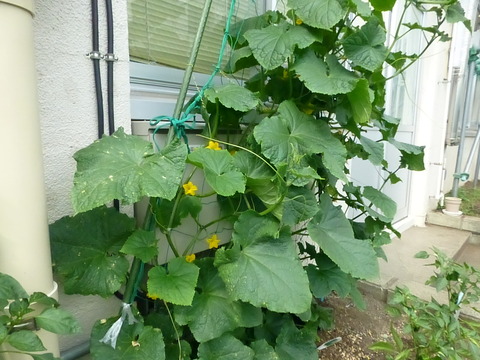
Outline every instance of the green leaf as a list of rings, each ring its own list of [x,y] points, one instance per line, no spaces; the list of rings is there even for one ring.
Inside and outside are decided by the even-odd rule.
[[[276,341],[277,344],[275,349],[281,360],[318,360],[318,351],[315,342],[316,338],[306,331],[304,331],[297,329],[293,322],[287,322],[283,327]]]
[[[275,352],[274,348],[270,345],[268,343],[264,338],[260,340],[255,341],[250,345],[253,350],[254,350],[255,354],[254,360],[280,360],[280,359],[279,355]]]
[[[392,354],[396,352],[395,346],[393,344],[385,342],[381,342],[381,341],[375,343],[369,347],[370,350],[377,351],[392,353]]]
[[[35,292],[30,296],[29,301],[31,304],[36,303],[44,305],[50,307],[58,307],[59,305],[58,301],[55,299],[51,297],[49,297],[45,294],[41,292]]]
[[[220,103],[226,107],[231,108],[238,111],[246,112],[256,107],[259,102],[259,98],[253,93],[249,90],[242,86],[235,84],[231,83],[220,87],[210,88],[205,91],[205,97],[211,102],[215,103],[217,99]]]
[[[292,67],[308,89],[315,93],[328,95],[345,94],[354,90],[359,80],[354,72],[349,71],[342,66],[334,55],[327,55],[324,60],[316,56],[312,51],[308,51],[304,55],[299,57],[295,62]]]
[[[205,342],[218,337],[227,332],[232,331],[239,327],[252,327],[260,325],[262,321],[262,314],[261,309],[246,303],[234,301],[230,298],[227,292],[223,281],[218,274],[218,270],[214,267],[212,258],[207,258],[199,261],[200,270],[200,274],[197,286],[200,290],[195,295],[192,306],[188,307],[175,307],[175,317],[178,322],[178,315],[183,319],[182,323],[188,324],[195,338],[199,342]]]
[[[29,354],[32,358],[34,360],[61,360],[61,359],[56,357],[52,354],[51,353],[47,353],[45,354]]]
[[[374,141],[364,136],[362,136],[360,140],[360,142],[364,149],[369,155],[368,159],[372,164],[377,166],[381,165],[384,159],[385,154],[384,145],[383,143]]]
[[[365,2],[362,0],[351,0],[355,5],[357,9],[358,14],[363,17],[366,18],[366,17],[370,17],[372,13],[372,11],[369,6],[367,2]]]
[[[29,298],[27,293],[18,281],[8,274],[0,273],[0,299],[9,300],[19,299],[24,298]]]
[[[454,3],[446,7],[446,18],[447,22],[451,23],[462,22],[465,24],[468,29],[470,29],[470,24],[469,20],[465,17],[465,12],[460,2],[459,1],[455,1]]]
[[[162,266],[156,266],[149,271],[147,284],[149,296],[158,298],[177,305],[183,305],[187,306],[192,304],[199,273],[199,269],[194,263],[189,263],[183,258],[175,258],[169,261],[167,269]]]
[[[229,360],[233,359],[238,360],[254,360],[254,354],[253,350],[245,345],[233,336],[229,334],[226,334],[218,338],[207,342],[201,343],[198,349],[198,360]]]
[[[312,292],[316,298],[324,298],[331,294],[334,290],[340,297],[346,297],[350,292],[352,288],[352,278],[335,265],[328,268],[319,268],[314,265],[308,265],[306,269],[309,279]]]
[[[23,351],[31,352],[40,351],[46,350],[39,337],[32,331],[25,330],[15,331],[8,335],[5,342],[17,349]]]
[[[370,2],[376,11],[388,11],[392,10],[396,2],[396,0],[370,0]]]
[[[235,225],[233,240],[234,248],[229,250],[221,249],[216,252],[215,263],[230,295],[235,299],[244,301],[258,307],[265,307],[273,311],[299,313],[305,312],[310,307],[311,297],[307,277],[298,258],[295,245],[289,234],[283,231],[272,237],[273,227],[272,218],[258,215],[251,210],[241,215]],[[281,230],[277,227],[277,233]]]
[[[132,325],[128,325],[128,321],[124,323],[119,334],[115,349],[109,344],[105,344],[100,341],[118,317],[109,319],[107,322],[97,322],[92,330],[90,351],[93,360],[165,360],[165,346],[162,334],[160,329],[146,326],[141,323],[136,323]]]
[[[305,114],[299,110],[293,102],[289,101],[283,101],[278,108],[278,115],[265,119],[255,128],[254,133],[255,138],[260,144],[262,149],[262,153],[276,165],[281,164],[288,163],[290,159],[300,156],[315,154],[320,153],[324,154],[323,160],[325,167],[331,171],[333,175],[340,179],[345,180],[344,168],[346,160],[346,150],[344,146],[338,139],[333,136],[329,127],[325,122],[317,120],[310,116]]]
[[[351,106],[353,118],[356,123],[363,124],[369,122],[372,111],[372,104],[374,97],[372,90],[370,90],[368,82],[366,79],[360,79],[357,84],[357,85],[353,91],[347,94],[347,97]]]
[[[414,256],[414,258],[423,259],[428,259],[430,255],[429,254],[427,251],[421,251],[417,253]]]
[[[94,208],[116,199],[129,204],[136,202],[145,196],[166,198],[171,199],[176,195],[183,173],[186,154],[186,146],[178,140],[163,149],[158,153],[154,153],[153,144],[138,137],[125,134],[122,127],[111,136],[106,136],[87,147],[78,151],[74,156],[77,163],[77,170],[74,177],[74,185],[72,193],[73,205],[76,212],[83,212]]]
[[[142,260],[142,262],[147,263],[158,255],[157,239],[154,231],[148,231],[141,229],[137,229],[126,241],[120,251],[126,254],[135,256]]]
[[[236,192],[243,193],[245,190],[245,186],[246,180],[244,175],[236,167],[232,155],[226,150],[214,150],[206,148],[200,148],[188,155],[188,161],[198,167],[203,168],[205,175],[206,182],[220,195],[225,196],[233,196]]]
[[[385,46],[386,36],[386,30],[381,26],[376,18],[371,18],[360,30],[354,33],[343,40],[343,45],[346,56],[352,61],[355,66],[359,66],[372,72],[381,67],[388,54],[388,50]]]
[[[302,49],[307,47],[313,43],[317,38],[309,32],[305,27],[295,26],[283,21],[280,25],[271,25],[262,29],[252,29],[246,32],[244,36],[246,38],[255,58],[259,63],[263,67],[267,70],[272,70],[282,65],[292,55],[296,47]]]
[[[424,150],[425,146],[418,146],[406,143],[400,142],[392,138],[391,137],[388,141],[393,145],[400,151],[401,155],[401,166],[410,170],[417,171],[421,171],[425,170],[424,161]]]
[[[386,195],[380,191],[370,186],[366,186],[363,190],[363,197],[367,199],[372,203],[371,206],[367,206],[367,210],[372,216],[377,217],[384,222],[391,222],[396,214],[397,208],[396,202]],[[380,209],[381,213],[376,212]],[[372,210],[372,206],[375,207],[375,210],[373,208]]]
[[[335,207],[327,194],[322,194],[320,200],[320,210],[317,214],[310,222],[307,227],[312,240],[316,242],[329,258],[335,262],[343,271],[357,278],[368,279],[374,278],[378,275],[379,269],[376,254],[372,246],[368,241],[355,239],[353,231],[350,223],[346,218],[340,207]]]
[[[62,309],[56,308],[50,308],[45,310],[39,315],[35,317],[36,324],[41,328],[53,333],[60,334],[72,334],[79,333],[81,330],[79,322],[75,318],[75,317],[68,312]]]
[[[291,186],[288,189],[288,193],[283,202],[283,209],[282,222],[287,225],[294,227],[293,226],[314,216],[318,210],[317,201],[313,192],[306,188],[302,187],[302,188]]]
[[[52,244],[53,259],[58,272],[63,276],[66,294],[99,295],[105,297],[111,296],[125,282],[129,264],[128,260],[119,252],[124,243],[134,230],[135,226],[135,220],[113,208],[100,207],[87,212],[78,214],[73,217],[65,217],[50,225],[50,237]]]
[[[295,10],[297,16],[305,23],[313,27],[325,29],[329,30],[341,20],[343,19],[347,12],[343,1],[335,0],[288,0],[288,6]]]

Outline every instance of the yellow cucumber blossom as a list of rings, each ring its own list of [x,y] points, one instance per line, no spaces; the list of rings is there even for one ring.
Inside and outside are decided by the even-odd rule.
[[[189,254],[191,255],[187,255],[185,258],[187,262],[192,263],[194,260],[195,262],[196,256],[195,254]]]
[[[157,300],[158,298],[158,296],[151,294],[147,294],[147,297],[153,300]]]
[[[195,196],[196,192],[198,189],[196,185],[195,185],[190,181],[182,186],[186,195],[190,195]]]
[[[220,241],[220,240],[215,233],[214,235],[207,239],[207,241],[209,245],[209,249],[216,248],[218,248]]]
[[[207,144],[206,148],[214,150],[221,150],[221,148],[218,142],[213,141],[209,141],[208,146]]]
[[[303,23],[302,19],[298,18],[297,18],[295,22],[297,24],[295,25],[299,25],[303,24]]]

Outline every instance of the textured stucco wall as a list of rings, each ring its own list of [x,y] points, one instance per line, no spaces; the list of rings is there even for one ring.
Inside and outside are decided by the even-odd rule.
[[[53,222],[63,216],[72,214],[70,195],[75,165],[72,155],[79,149],[86,146],[97,138],[97,121],[92,62],[86,55],[92,50],[91,39],[91,16],[90,1],[79,2],[75,1],[35,0],[35,33],[39,102],[45,172],[45,180],[49,221]],[[115,106],[116,124],[130,131],[128,44],[126,1],[113,0],[115,31],[115,53],[120,60],[115,64]],[[61,291],[59,300],[65,308],[71,310],[80,320],[83,326],[83,335],[72,337],[61,337],[61,348],[65,349],[88,340],[92,323],[97,319],[117,314],[119,309],[118,301],[101,299],[93,296],[65,296]],[[106,27],[104,2],[100,1],[100,50],[102,54],[106,53]],[[101,61],[102,79],[105,92],[104,97],[106,106],[106,62]]]

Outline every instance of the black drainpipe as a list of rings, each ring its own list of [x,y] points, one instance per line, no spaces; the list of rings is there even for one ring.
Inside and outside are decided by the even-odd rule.
[[[117,59],[114,53],[114,34],[113,19],[112,0],[106,0],[106,7],[107,29],[107,53],[104,57],[107,63],[107,100],[108,114],[109,134],[111,135],[115,131],[114,110],[114,63]]]
[[[92,16],[92,52],[88,55],[92,60],[93,65],[95,86],[97,109],[98,137],[99,138],[103,137],[104,131],[104,120],[103,99],[101,79],[100,72],[100,60],[103,58],[99,50],[99,31],[98,8],[98,0],[91,0]]]

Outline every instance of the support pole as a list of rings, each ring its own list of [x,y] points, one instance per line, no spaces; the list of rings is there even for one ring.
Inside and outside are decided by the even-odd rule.
[[[52,275],[43,168],[40,128],[38,112],[36,76],[34,57],[33,14],[33,0],[0,0],[0,92],[0,271],[15,277],[29,293],[39,291],[53,297],[57,297],[56,288]],[[48,351],[58,356],[58,338],[55,334],[38,332]],[[5,355],[4,359],[31,359],[21,355]]]

